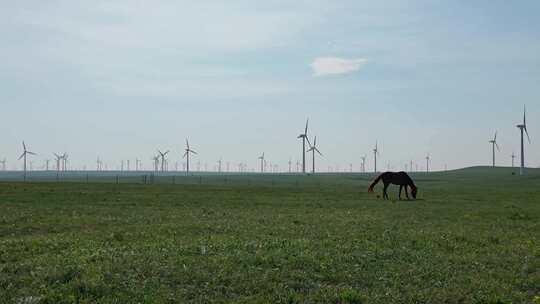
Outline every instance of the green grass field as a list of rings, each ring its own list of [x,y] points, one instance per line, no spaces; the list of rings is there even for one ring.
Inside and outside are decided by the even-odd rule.
[[[275,177],[260,177],[264,182],[246,184],[232,177],[226,184],[219,182],[200,185],[85,183],[0,183],[0,303],[540,303],[540,171],[531,170],[526,177],[514,176],[505,168],[473,168],[453,172],[413,175],[419,187],[419,201],[384,201],[365,191],[371,176],[357,174]],[[394,185],[388,194],[395,199],[398,190]]]

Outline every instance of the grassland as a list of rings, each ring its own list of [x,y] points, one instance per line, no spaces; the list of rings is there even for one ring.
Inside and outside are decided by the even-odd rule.
[[[225,182],[175,185],[162,183],[152,185],[101,183],[0,183],[0,303],[540,303],[540,171],[531,171],[527,177],[512,176],[509,169],[474,168],[452,172],[414,175],[420,190],[417,201],[383,201],[365,192],[370,176],[356,175],[285,176],[280,178],[264,176],[254,177],[247,183],[239,177],[232,177]],[[397,189],[392,187],[391,197],[395,197]]]

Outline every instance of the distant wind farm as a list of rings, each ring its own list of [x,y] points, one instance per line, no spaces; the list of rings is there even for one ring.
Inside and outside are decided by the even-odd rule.
[[[84,171],[93,172],[100,172],[107,171],[124,173],[125,172],[151,172],[155,174],[171,173],[197,174],[202,172],[223,174],[228,173],[234,173],[295,174],[305,174],[350,172],[366,173],[366,155],[362,154],[357,157],[358,163],[352,163],[341,166],[330,166],[325,170],[316,166],[316,155],[323,156],[317,144],[317,135],[310,140],[308,132],[309,128],[309,119],[307,119],[302,133],[296,137],[301,140],[301,148],[299,157],[301,161],[297,160],[294,167],[291,159],[283,166],[268,161],[265,151],[256,157],[258,164],[250,167],[249,161],[240,161],[235,171],[230,165],[232,159],[226,161],[227,166],[223,169],[223,157],[219,158],[212,170],[208,168],[207,161],[203,168],[199,160],[196,170],[192,170],[190,164],[191,156],[204,157],[204,153],[201,155],[191,148],[188,139],[185,140],[185,147],[182,156],[183,160],[181,170],[177,162],[172,170],[169,166],[168,154],[171,150],[157,150],[157,154],[151,157],[152,162],[146,163],[152,167],[145,167],[139,157],[135,158],[135,169],[130,168],[130,159],[121,160],[119,167],[112,163],[107,163],[98,155],[95,170],[88,170],[91,166],[85,166],[81,168],[70,167],[68,161],[68,153],[53,153],[55,160],[55,167],[56,175],[69,171],[80,172]],[[28,157],[38,155],[28,149],[24,140],[22,146],[22,152],[18,160],[21,161],[21,177],[23,181],[27,179],[28,174],[39,171],[50,171],[49,160],[45,160],[44,166],[30,169]],[[527,143],[531,142],[527,128],[526,117],[526,109],[524,108],[522,122],[516,126],[520,132],[520,159],[519,175],[526,175],[525,148],[525,135],[527,139]],[[432,156],[429,152],[424,156],[425,166],[420,166],[412,160],[401,168],[395,168],[399,171],[416,172],[423,167],[425,172],[448,170],[447,165],[441,162],[438,169],[433,169]],[[497,140],[498,132],[495,132],[493,137],[489,142],[492,148],[491,163],[492,167],[496,167],[496,152],[501,151]],[[380,142],[376,141],[373,150],[372,168],[374,173],[379,172],[378,163],[378,158],[381,154]],[[8,160],[4,158],[0,163],[2,167],[2,172],[11,171],[16,172],[20,170],[7,170]],[[311,168],[307,171],[307,164],[306,153],[311,153]],[[510,165],[513,169],[516,155],[512,152]],[[389,160],[386,166],[387,171],[394,168]],[[328,155],[324,158],[331,159],[332,155]],[[103,152],[96,151],[96,154],[103,154]],[[342,149],[347,149],[346,143]],[[289,152],[293,152],[292,146]]]

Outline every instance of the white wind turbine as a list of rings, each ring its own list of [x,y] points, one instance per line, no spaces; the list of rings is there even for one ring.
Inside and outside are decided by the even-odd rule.
[[[263,151],[263,154],[257,158],[260,160],[260,168],[262,174],[264,171],[264,166],[266,162],[265,161],[265,154]]]
[[[309,139],[307,135],[308,129],[308,125],[309,119],[307,119],[304,133],[300,134],[297,138],[301,138],[302,140],[302,173],[305,173],[306,171],[306,163],[305,159],[306,153],[306,146],[305,144],[307,139],[309,145]]]
[[[365,167],[366,155],[365,155],[361,157],[362,161],[362,163],[361,168],[363,173],[365,173]]]
[[[500,151],[499,147],[497,143],[497,132],[495,132],[495,135],[493,139],[488,142],[492,144],[492,166],[495,167],[495,149],[496,147],[497,151]]]
[[[191,153],[197,155],[198,153],[190,148],[189,143],[187,137],[186,140],[186,145],[185,152],[183,156],[185,159],[186,157],[186,174],[189,174],[189,157]]]
[[[376,140],[376,144],[374,150],[373,148],[374,158],[374,173],[377,173],[377,157],[379,154],[378,144]]]
[[[152,157],[152,159],[154,162],[154,171],[157,172],[159,167],[159,157],[160,159],[159,155],[154,155],[156,156]]]
[[[323,156],[321,152],[319,150],[316,145],[316,141],[317,137],[315,135],[313,145],[310,144],[310,149],[309,149],[305,152],[312,152],[312,173],[315,173],[315,153],[316,151],[319,155]]]
[[[66,153],[65,152],[62,156],[62,160],[63,164],[62,165],[63,171],[66,171],[67,164],[68,158],[68,154]]]
[[[159,150],[157,150],[161,158],[161,172],[164,172],[165,170],[166,161],[165,157],[169,152],[169,150],[168,150],[165,152],[164,153]]]
[[[526,109],[524,105],[523,123],[516,126],[519,128],[521,132],[521,158],[520,175],[524,174],[525,165],[524,148],[524,131],[526,134],[530,145],[530,138],[527,130],[526,121]]]
[[[24,171],[24,175],[23,177],[24,181],[26,181],[27,169],[27,155],[36,155],[36,153],[29,151],[28,151],[24,141],[22,142],[23,148],[23,152],[19,158],[18,159],[24,158],[24,163],[23,167]]]
[[[513,151],[511,156],[512,162],[511,161],[512,168],[514,168],[514,161],[516,157],[515,153]]]
[[[55,153],[53,153],[55,157],[56,161],[56,167],[57,171],[60,171],[61,166],[60,163],[61,165],[62,156]]]

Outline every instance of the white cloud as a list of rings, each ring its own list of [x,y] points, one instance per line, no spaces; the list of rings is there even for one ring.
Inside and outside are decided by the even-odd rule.
[[[360,67],[366,63],[368,59],[362,58],[354,58],[350,59],[335,57],[318,57],[310,64],[313,70],[314,76],[323,76],[339,74],[348,73],[356,71],[360,69]]]

